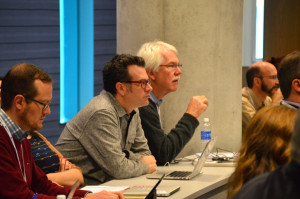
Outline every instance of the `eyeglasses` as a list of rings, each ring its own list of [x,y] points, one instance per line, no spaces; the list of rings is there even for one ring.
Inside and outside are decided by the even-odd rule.
[[[42,111],[43,111],[49,107],[50,103],[48,104],[43,103],[34,99],[26,97],[26,99],[30,100],[39,104],[43,106]]]
[[[150,78],[149,80],[145,80],[133,81],[122,81],[120,82],[127,83],[136,83],[140,84],[140,85],[144,90],[146,88],[147,84],[150,84],[151,82]]]
[[[275,80],[279,79],[278,78],[278,76],[276,75],[272,75],[268,76],[260,76],[262,79],[263,77]]]
[[[181,64],[176,65],[178,64],[170,64],[168,65],[161,65],[159,66],[164,66],[170,68],[174,69],[173,70],[177,69],[178,66],[180,69],[184,66]]]

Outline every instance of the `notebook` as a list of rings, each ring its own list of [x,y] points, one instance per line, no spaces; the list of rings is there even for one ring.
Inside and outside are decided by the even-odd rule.
[[[214,146],[216,141],[215,139],[211,139],[206,145],[203,150],[201,154],[202,155],[199,155],[197,163],[194,167],[193,171],[174,171],[166,173],[161,172],[157,172],[152,174],[147,174],[146,177],[150,179],[156,179],[160,178],[164,173],[165,175],[164,179],[171,180],[189,180],[198,175],[201,171],[210,153]]]
[[[125,199],[134,198],[141,198],[149,199],[156,198],[156,189],[161,182],[164,177],[164,175],[162,175],[158,181],[153,187],[151,186],[134,186],[124,191],[123,194],[125,198]]]

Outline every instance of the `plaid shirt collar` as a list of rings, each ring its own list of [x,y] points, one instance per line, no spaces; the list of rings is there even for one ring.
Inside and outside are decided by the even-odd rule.
[[[28,132],[24,132],[8,115],[1,109],[0,110],[0,117],[3,121],[7,127],[11,134],[14,138],[21,142],[23,140],[28,137]]]

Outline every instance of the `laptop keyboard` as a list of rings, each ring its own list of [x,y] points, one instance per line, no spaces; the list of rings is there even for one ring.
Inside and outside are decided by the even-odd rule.
[[[175,171],[171,172],[171,173],[166,176],[168,177],[185,177],[189,176],[192,172],[188,171]]]

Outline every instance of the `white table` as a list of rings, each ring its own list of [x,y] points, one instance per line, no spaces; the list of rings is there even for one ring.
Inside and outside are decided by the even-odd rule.
[[[163,180],[160,185],[180,185],[180,190],[169,197],[160,197],[165,198],[179,199],[188,198],[192,199],[197,198],[202,199],[206,198],[217,199],[225,199],[227,194],[226,187],[227,182],[229,177],[233,172],[235,168],[233,167],[203,167],[201,174],[195,177],[191,180]],[[116,180],[112,180],[106,183],[102,184],[108,186],[123,186],[146,185],[155,185],[158,180],[152,179],[147,179],[145,175],[137,177],[128,179]],[[193,170],[193,165],[189,162],[182,162],[178,164],[173,164],[169,167],[159,167],[158,170],[168,171],[175,170]]]

